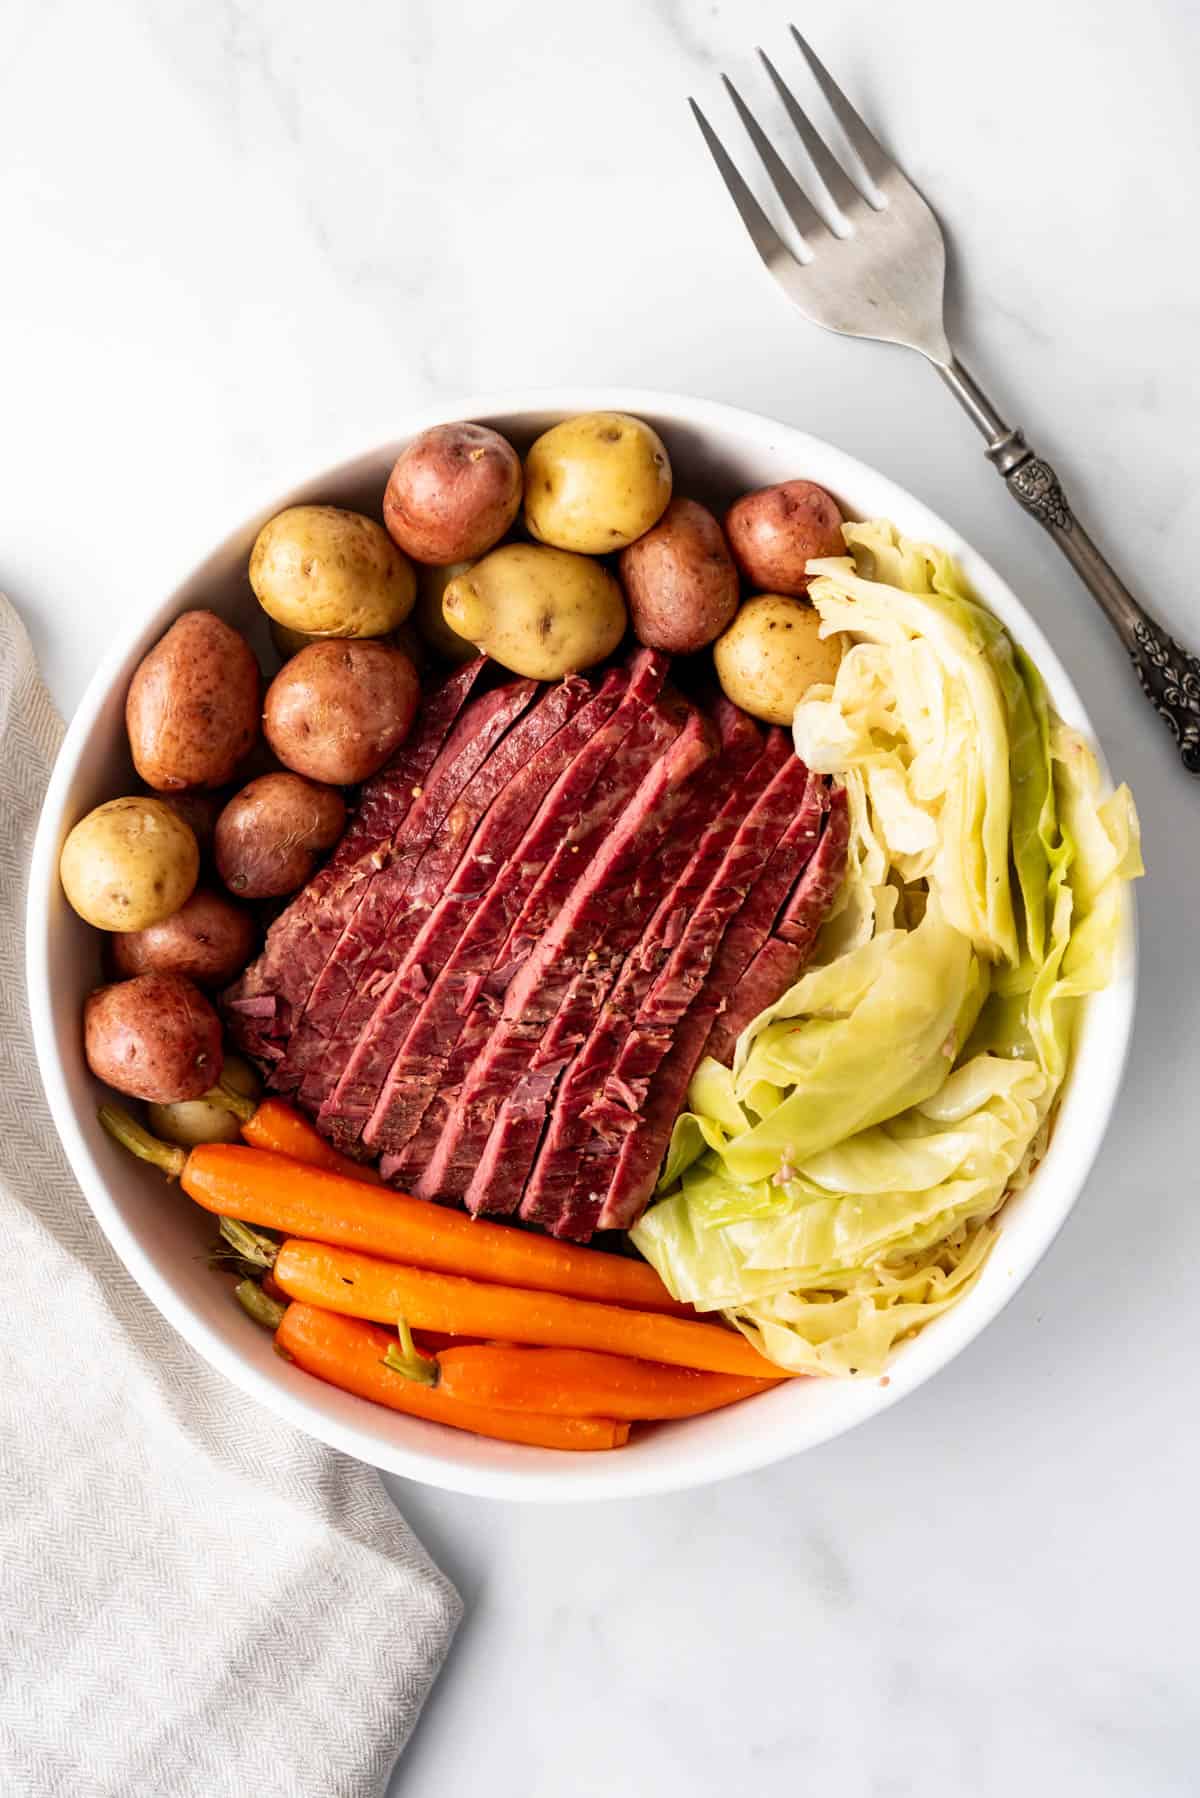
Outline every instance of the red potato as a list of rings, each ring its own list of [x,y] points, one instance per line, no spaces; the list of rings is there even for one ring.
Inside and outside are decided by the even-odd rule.
[[[808,480],[793,480],[745,494],[730,507],[723,523],[735,560],[752,586],[777,594],[799,596],[808,592],[807,562],[816,558],[843,555],[845,547],[841,531],[843,519],[837,503],[825,489]]]
[[[113,934],[111,941],[112,962],[119,975],[134,976],[152,972],[183,975],[203,986],[221,986],[247,965],[255,946],[257,933],[253,917],[223,894],[210,889],[199,889],[168,919],[138,931]]]
[[[218,1081],[222,1067],[221,1027],[215,1010],[193,982],[177,974],[149,973],[96,990],[84,1003],[85,1054],[91,1071],[114,1089],[135,1098],[163,1104],[198,1098]]]
[[[131,682],[126,703],[126,725],[134,763],[141,780],[158,792],[218,787],[227,782],[258,736],[261,681],[257,660],[240,634],[211,612],[199,610],[183,613],[140,664]]]
[[[619,553],[619,573],[626,592],[634,633],[644,646],[673,654],[691,654],[713,642],[726,629],[738,607],[739,579],[718,521],[703,505],[685,498],[673,498],[657,524]]]
[[[463,422],[432,427],[409,443],[395,463],[386,488],[383,507],[385,525],[394,542],[418,563],[445,564],[474,559],[485,553],[505,534],[519,510],[522,494],[522,465],[513,447],[502,436],[484,426]]]
[[[218,872],[231,891],[246,899],[274,898],[294,892],[310,878],[319,859],[339,840],[345,825],[346,808],[341,793],[292,773],[271,773],[252,781],[229,801],[216,822],[215,855]]]
[[[408,737],[417,709],[420,693],[418,676],[409,657],[397,648],[371,640],[330,639],[308,645],[288,661],[270,684],[264,706],[264,731],[271,749],[286,767],[317,782],[338,785],[358,784],[380,769]]]

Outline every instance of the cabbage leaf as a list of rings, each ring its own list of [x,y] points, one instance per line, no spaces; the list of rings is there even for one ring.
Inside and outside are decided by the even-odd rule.
[[[844,527],[849,556],[809,564],[823,635],[844,631],[852,639],[832,686],[813,688],[795,712],[796,749],[813,768],[837,775],[846,785],[851,832],[846,879],[809,971],[741,1035],[730,1068],[707,1059],[697,1070],[660,1179],[661,1198],[634,1229],[634,1240],[677,1297],[726,1314],[773,1360],[797,1373],[879,1374],[898,1343],[959,1299],[980,1276],[1005,1198],[1026,1181],[1042,1152],[1069,1057],[1078,1001],[1114,977],[1124,932],[1124,885],[1143,871],[1136,813],[1127,787],[1103,797],[1097,761],[1083,739],[1052,712],[1037,668],[971,594],[951,559],[879,522]]]

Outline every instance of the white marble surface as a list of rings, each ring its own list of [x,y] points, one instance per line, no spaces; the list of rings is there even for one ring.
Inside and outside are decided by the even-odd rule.
[[[1063,1798],[1181,1798],[1200,1789],[1200,1696],[1195,1654],[1200,1107],[1195,928],[1200,861],[1200,791],[1180,774],[1116,647],[1053,551],[1008,500],[934,377],[902,353],[830,338],[796,321],[755,271],[681,103],[687,89],[714,100],[719,66],[756,82],[746,52],[757,39],[787,59],[782,10],[771,0],[492,0],[312,1],[7,0],[0,65],[0,343],[0,581],[28,617],[57,699],[69,711],[119,619],[163,591],[223,529],[298,476],[389,435],[406,407],[492,384],[623,381],[702,392],[780,414],[876,463],[953,520],[1028,598],[1074,672],[1113,763],[1136,786],[1152,873],[1142,892],[1143,994],[1132,1066],[1101,1162],[1071,1224],[1009,1311],[949,1372],[872,1426],[804,1460],[692,1496],[600,1508],[526,1511],[396,1486],[397,1499],[465,1592],[469,1619],[394,1787],[427,1798],[485,1787],[491,1798],[830,1790],[843,1798],[999,1798],[1016,1789]],[[1191,0],[1012,0],[1001,9],[944,0],[842,0],[801,20],[941,210],[955,242],[954,318],[964,354],[1052,458],[1124,570],[1180,635],[1200,646],[1196,194],[1200,16]]]

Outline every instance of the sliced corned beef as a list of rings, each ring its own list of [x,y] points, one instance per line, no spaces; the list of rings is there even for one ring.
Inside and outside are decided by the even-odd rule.
[[[532,681],[514,681],[484,694],[463,712],[433,765],[422,790],[394,840],[390,856],[369,881],[355,913],[342,932],[311,991],[306,1009],[294,1022],[285,1058],[272,1073],[271,1084],[279,1090],[300,1091],[302,1102],[314,1110],[342,1069],[337,1047],[345,1042],[347,1055],[355,1036],[342,1034],[342,1022],[349,1008],[362,1000],[364,979],[381,949],[387,954],[388,931],[394,914],[403,903],[410,878],[432,843],[448,833],[452,847],[465,847],[454,825],[460,794],[535,698],[538,688]]]
[[[409,738],[387,769],[364,784],[356,813],[329,861],[272,924],[261,954],[221,996],[230,1037],[242,1051],[258,1061],[277,1061],[284,1055],[283,1042],[308,998],[312,985],[365,890],[365,882],[388,850],[464,705],[478,685],[487,663],[478,657],[425,695]]]
[[[725,931],[785,837],[800,850],[815,847],[824,808],[824,786],[819,777],[811,777],[783,732],[784,757],[767,786],[742,814],[704,890],[697,895],[681,936],[643,1002],[599,1096],[588,1108],[588,1115],[602,1136],[611,1131],[622,1134],[641,1111],[651,1078],[670,1047],[676,1027],[704,985]]]
[[[676,1028],[672,1045],[652,1078],[637,1116],[629,1115],[626,1133],[615,1155],[596,1160],[553,1226],[555,1235],[585,1241],[596,1228],[628,1228],[637,1219],[652,1193],[675,1119],[683,1107],[691,1077],[702,1055],[713,1023],[769,935],[799,873],[813,852],[810,815],[802,804],[722,938],[704,986]]]
[[[638,944],[669,879],[668,852],[686,819],[694,838],[719,809],[723,792],[717,782],[707,779],[713,764],[701,765],[686,788],[672,784],[671,758],[684,750],[686,739],[682,737],[654,771],[664,792],[647,817],[642,842],[601,875],[597,864],[599,929],[582,958],[551,1020],[542,1026],[525,1073],[504,1098],[464,1199],[470,1211],[507,1214],[517,1209],[538,1151],[545,1122],[554,1106],[559,1079],[591,1032],[630,951]],[[552,992],[542,991],[541,1006],[552,1001]]]
[[[578,752],[582,740],[572,724],[582,718],[589,735],[615,710],[626,680],[614,670],[597,694],[585,680],[573,675],[546,694],[538,709],[539,720],[547,727],[560,720],[503,786],[488,808],[464,855],[424,920],[409,918],[417,927],[321,1112],[322,1127],[337,1119],[339,1139],[361,1132],[373,1109],[393,1060],[437,975],[444,968],[474,914],[493,889],[539,805],[567,761]],[[503,758],[497,754],[485,763],[469,790],[476,802],[502,775]]]
[[[771,733],[766,743],[746,715],[723,699],[712,713],[722,739],[722,758],[701,779],[712,789],[715,813],[697,833],[690,810],[681,821],[660,856],[663,895],[645,931],[626,959],[612,991],[560,1082],[547,1132],[530,1175],[520,1209],[523,1218],[540,1223],[552,1223],[570,1196],[579,1170],[581,1150],[594,1129],[585,1111],[601,1090],[641,1004],[684,929],[688,918],[746,811],[791,751],[783,732]]]
[[[412,1023],[363,1138],[384,1153],[384,1177],[413,1180],[422,1171],[441,1134],[452,1100],[488,1035],[513,967],[548,927],[581,870],[602,839],[610,819],[625,802],[650,762],[683,727],[676,708],[656,704],[669,665],[664,657],[644,651],[633,657],[628,685],[616,711],[582,742],[579,753],[563,770]]]
[[[738,1037],[748,1024],[792,986],[804,968],[817,933],[841,885],[845,869],[849,825],[845,789],[838,786],[829,795],[829,815],[816,850],[803,871],[768,941],[759,949],[721,1014],[714,1021],[703,1052],[730,1066]]]
[[[695,712],[666,754],[652,765],[552,924],[513,979],[492,1032],[456,1100],[436,1150],[416,1190],[424,1197],[458,1196],[469,1188],[474,1209],[496,1209],[495,1198],[472,1180],[497,1114],[528,1068],[569,989],[590,955],[598,959],[619,905],[628,899],[631,882],[646,855],[662,840],[686,795],[686,781],[714,754],[712,728]]]

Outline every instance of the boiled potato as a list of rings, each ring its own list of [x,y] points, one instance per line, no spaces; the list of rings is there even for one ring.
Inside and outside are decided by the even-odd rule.
[[[475,658],[478,652],[475,646],[453,629],[443,613],[443,599],[446,588],[458,575],[466,573],[473,565],[470,560],[442,566],[422,568],[418,574],[418,593],[413,618],[420,636],[433,652],[444,661],[460,665]]]
[[[88,1064],[95,1075],[120,1092],[152,1102],[165,1103],[198,1098],[218,1081],[222,1071],[221,1028],[215,1009],[192,982],[176,974],[149,973],[102,988],[88,996],[84,1010],[85,1051]]]
[[[267,616],[289,630],[320,637],[377,638],[396,628],[410,613],[415,595],[414,569],[380,524],[361,514],[330,506],[290,507],[273,518],[261,529],[250,556],[248,579]]]
[[[264,732],[271,749],[286,767],[313,780],[334,785],[356,784],[378,771],[404,742],[413,724],[420,698],[419,681],[411,660],[401,650],[381,642],[335,639],[307,645],[279,671],[267,692],[264,708]]]
[[[410,442],[396,461],[388,481],[383,504],[384,522],[391,537],[407,554],[422,564],[448,564],[477,558],[496,544],[509,528],[519,509],[522,491],[521,460],[507,440],[488,427],[462,422],[432,427]]]
[[[843,555],[845,547],[841,531],[842,514],[834,498],[824,489],[808,480],[793,480],[743,495],[726,513],[725,531],[740,569],[754,587],[778,594],[799,595],[808,592],[806,565],[811,559]]]
[[[261,681],[257,660],[241,635],[210,611],[184,612],[143,660],[132,679],[126,702],[126,725],[135,768],[145,784],[159,791],[217,787],[227,782],[258,736]]]
[[[203,1097],[166,1104],[150,1104],[147,1109],[147,1121],[152,1134],[182,1147],[190,1148],[203,1143],[240,1141],[240,1119],[228,1106],[213,1098]],[[260,1090],[259,1080],[250,1065],[236,1055],[227,1055],[224,1059],[220,1082],[250,1099],[256,1099]]]
[[[789,596],[767,593],[748,600],[713,648],[719,683],[728,698],[753,716],[771,724],[792,726],[796,706],[812,685],[834,681],[842,653],[842,638],[836,635],[823,639],[819,636],[820,618],[814,607]]]
[[[246,966],[252,955],[257,934],[253,918],[224,894],[208,889],[197,889],[171,917],[144,929],[115,935],[110,946],[115,970],[126,977],[149,972],[179,973],[203,986],[223,985]]]
[[[647,531],[661,517],[671,497],[672,477],[667,451],[658,435],[643,421],[619,412],[587,413],[565,420],[535,440],[525,463],[525,520],[532,535],[543,543],[568,551],[598,554],[620,549]]]
[[[268,621],[269,633],[281,663],[285,662],[310,644],[330,640],[316,634],[288,629],[272,619]],[[425,645],[410,618],[388,633],[383,640],[404,651],[418,670],[425,665]]]
[[[705,507],[689,499],[673,498],[657,524],[620,553],[619,572],[625,589],[635,635],[643,645],[669,653],[688,654],[706,647],[727,627],[737,609],[739,594],[738,576],[718,521]]]
[[[60,856],[60,876],[67,899],[78,914],[98,929],[117,932],[139,931],[167,919],[183,905],[195,887],[199,870],[199,851],[194,833],[166,803],[154,798],[137,796],[109,801],[85,816],[69,833]]]
[[[291,773],[272,773],[252,781],[229,801],[218,819],[215,842],[216,866],[229,890],[246,899],[278,897],[295,891],[309,879],[320,857],[339,840],[345,825],[345,804],[339,792]]]
[[[532,679],[551,680],[590,667],[612,653],[625,633],[627,619],[619,585],[601,565],[586,557],[536,545],[512,544],[497,548],[447,585],[442,611],[450,626],[507,669]]]

